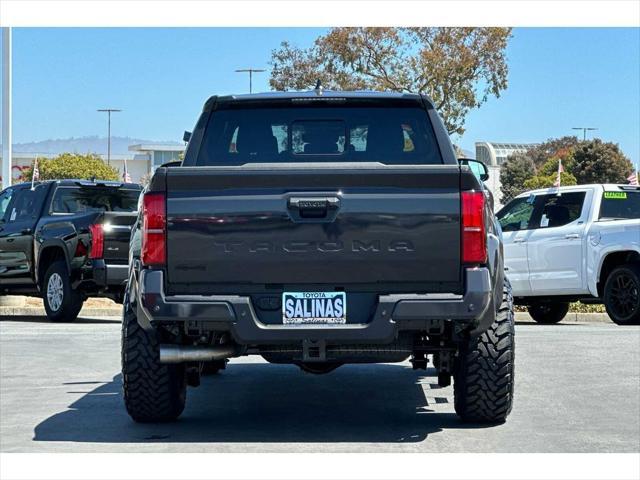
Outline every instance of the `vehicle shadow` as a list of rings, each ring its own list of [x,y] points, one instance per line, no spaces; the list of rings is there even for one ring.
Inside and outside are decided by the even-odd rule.
[[[36,323],[42,323],[56,325],[88,324],[112,324],[121,323],[120,319],[103,318],[93,317],[84,317],[80,316],[73,321],[68,323],[62,322],[58,323],[52,322],[45,316],[29,315],[0,315],[0,322],[13,322]]]
[[[136,424],[128,417],[123,404],[120,375],[90,391],[69,406],[69,410],[55,414],[35,427],[34,441],[111,443],[262,442],[304,443],[309,442],[422,442],[429,435],[447,428],[481,428],[485,425],[463,424],[454,413],[451,386],[441,390],[434,383],[435,370],[418,372],[405,365],[353,365],[342,367],[329,374],[317,376],[300,372],[296,366],[261,363],[232,363],[220,374],[204,378],[201,387],[188,390],[187,408],[178,422],[161,424]],[[70,393],[76,394],[85,387],[94,388],[96,381],[70,383]]]

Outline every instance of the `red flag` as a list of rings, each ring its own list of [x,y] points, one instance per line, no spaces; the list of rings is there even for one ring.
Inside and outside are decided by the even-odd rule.
[[[627,179],[630,185],[639,186],[638,171],[634,171]]]

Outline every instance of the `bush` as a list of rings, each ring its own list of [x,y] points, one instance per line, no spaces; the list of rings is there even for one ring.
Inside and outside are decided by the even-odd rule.
[[[605,305],[597,304],[585,304],[578,302],[570,303],[569,313],[606,313]],[[514,307],[516,312],[527,312],[527,306],[519,305]]]
[[[106,164],[98,155],[89,153],[84,155],[80,154],[64,153],[54,158],[50,159],[38,158],[39,180],[80,179],[119,180],[119,173],[117,169]],[[22,181],[30,181],[32,177],[33,165],[23,171]]]

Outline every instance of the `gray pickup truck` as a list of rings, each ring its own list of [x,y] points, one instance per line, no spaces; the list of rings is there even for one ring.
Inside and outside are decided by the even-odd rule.
[[[456,412],[467,422],[504,422],[512,407],[514,374],[514,320],[510,285],[504,276],[501,236],[482,182],[487,174],[483,164],[459,164],[442,122],[429,98],[415,94],[313,91],[210,97],[189,139],[183,163],[158,168],[144,194],[143,205],[132,236],[130,276],[124,304],[122,359],[125,407],[133,419],[141,422],[174,421],[184,410],[187,386],[198,386],[201,373],[223,369],[228,358],[258,354],[271,363],[294,364],[309,373],[327,373],[344,364],[412,361],[413,368],[425,368],[431,357],[441,386],[449,385],[453,376]]]

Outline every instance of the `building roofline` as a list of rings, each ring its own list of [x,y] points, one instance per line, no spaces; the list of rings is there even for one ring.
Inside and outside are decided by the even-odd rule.
[[[128,150],[137,152],[150,151],[164,151],[181,152],[185,150],[186,146],[182,144],[174,143],[176,144],[157,144],[148,143],[144,144],[137,144],[129,145]]]

